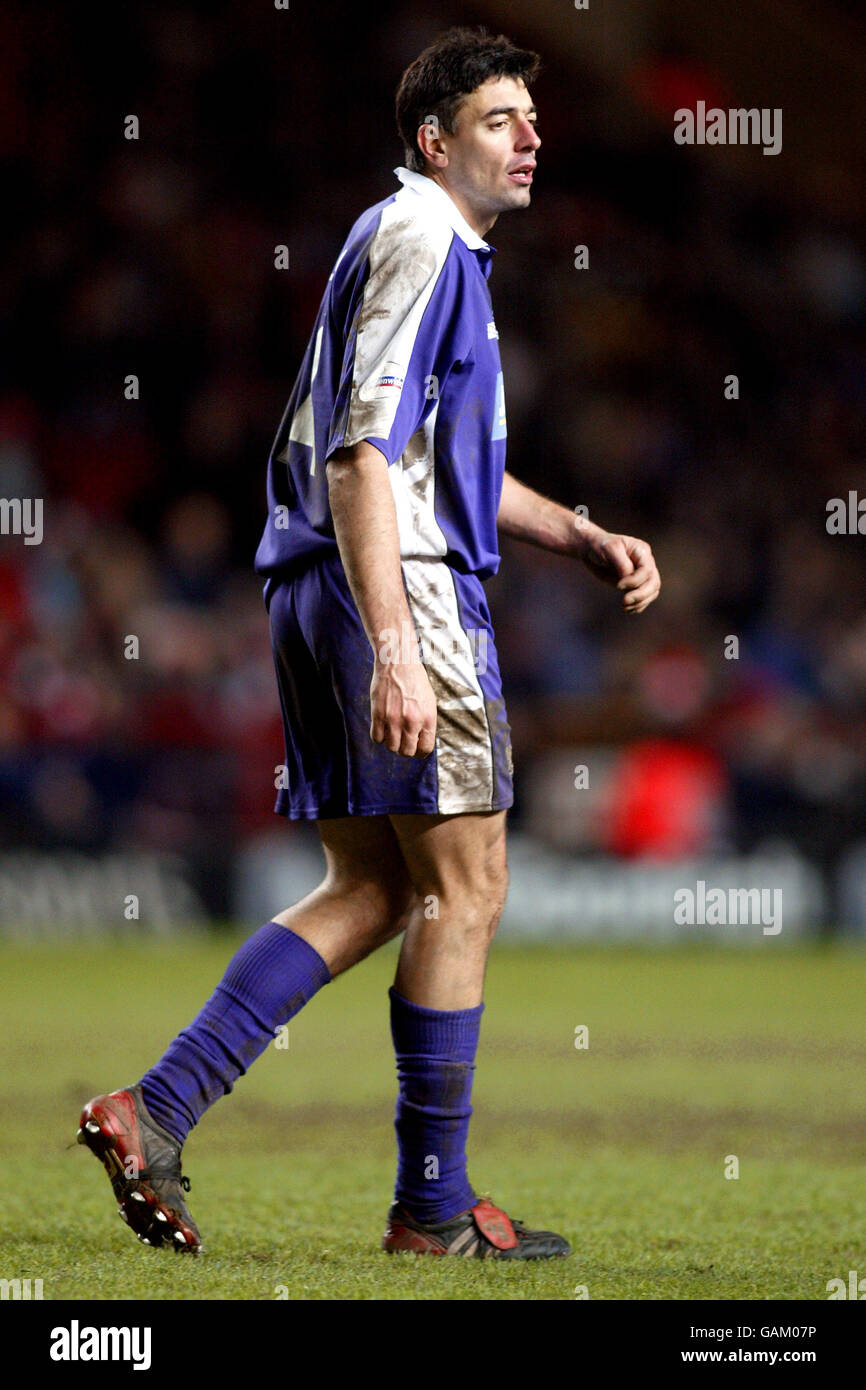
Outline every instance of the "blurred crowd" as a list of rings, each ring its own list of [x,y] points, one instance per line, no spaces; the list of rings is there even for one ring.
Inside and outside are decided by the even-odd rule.
[[[42,545],[0,536],[0,844],[172,847],[206,862],[270,819],[282,738],[264,608],[252,561],[264,517],[266,458],[335,257],[355,217],[398,186],[390,170],[404,161],[393,123],[393,93],[401,70],[441,27],[474,20],[471,7],[440,5],[412,17],[388,2],[375,13],[323,5],[289,13],[246,3],[203,7],[154,4],[116,12],[112,34],[94,43],[95,19],[58,5],[7,8],[0,21],[3,106],[0,141],[9,246],[1,267],[5,366],[0,401],[0,498],[44,498]],[[637,620],[619,613],[615,594],[571,562],[509,543],[489,590],[520,778],[530,779],[535,757],[554,746],[621,745],[698,751],[711,769],[741,848],[778,834],[825,858],[860,833],[866,805],[866,569],[863,537],[827,533],[827,501],[866,487],[866,258],[861,200],[838,169],[786,195],[763,181],[760,150],[749,168],[672,143],[671,95],[697,79],[686,56],[648,52],[625,87],[552,52],[534,92],[543,142],[531,210],[502,217],[488,237],[497,250],[491,282],[505,375],[511,471],[605,526],[650,540],[663,576],[661,600]],[[289,246],[290,270],[274,268],[277,244]],[[139,139],[123,138],[127,115],[139,117]],[[574,268],[576,246],[589,247],[589,268]],[[530,26],[509,36],[535,47]]]

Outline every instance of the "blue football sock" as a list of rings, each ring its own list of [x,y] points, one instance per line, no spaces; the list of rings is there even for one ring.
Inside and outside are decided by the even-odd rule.
[[[435,1010],[409,1002],[391,988],[391,1027],[397,1061],[399,1089],[395,1121],[398,1146],[398,1166],[394,1197],[420,1222],[442,1222],[474,1205],[477,1199],[467,1177],[465,1148],[472,1108],[470,1098],[483,1004],[471,1009],[456,1011]]]
[[[159,1062],[142,1077],[142,1094],[153,1119],[183,1144],[191,1128],[218,1098],[231,1091],[234,1083],[274,1039],[276,1030],[290,1020],[331,977],[326,963],[310,944],[283,925],[270,921],[245,942],[232,959],[219,986],[191,1024],[179,1034]]]

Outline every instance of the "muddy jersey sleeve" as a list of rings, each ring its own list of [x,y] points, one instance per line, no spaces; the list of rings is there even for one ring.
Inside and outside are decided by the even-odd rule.
[[[328,438],[326,458],[338,448],[369,440],[384,454],[390,466],[401,458],[408,444],[433,409],[447,375],[471,351],[471,333],[461,314],[460,262],[451,253],[452,229],[425,226],[405,215],[389,217],[387,208],[369,247],[369,272],[359,293],[346,342],[339,385]]]

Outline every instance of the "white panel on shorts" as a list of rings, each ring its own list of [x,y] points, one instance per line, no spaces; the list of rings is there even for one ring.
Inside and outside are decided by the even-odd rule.
[[[450,568],[440,560],[403,559],[402,567],[411,613],[421,645],[424,662],[437,700],[436,754],[438,777],[438,808],[440,815],[492,809],[495,783],[491,734],[484,699],[476,669],[473,645],[461,624],[455,586]]]

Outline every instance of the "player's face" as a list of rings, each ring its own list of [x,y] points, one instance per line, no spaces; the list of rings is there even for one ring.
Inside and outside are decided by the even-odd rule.
[[[528,91],[521,79],[505,77],[487,81],[466,99],[458,111],[455,136],[442,134],[436,147],[446,154],[446,164],[437,168],[438,180],[455,199],[469,222],[483,235],[500,212],[526,207],[530,204],[535,154],[541,143],[535,128],[535,109]]]

